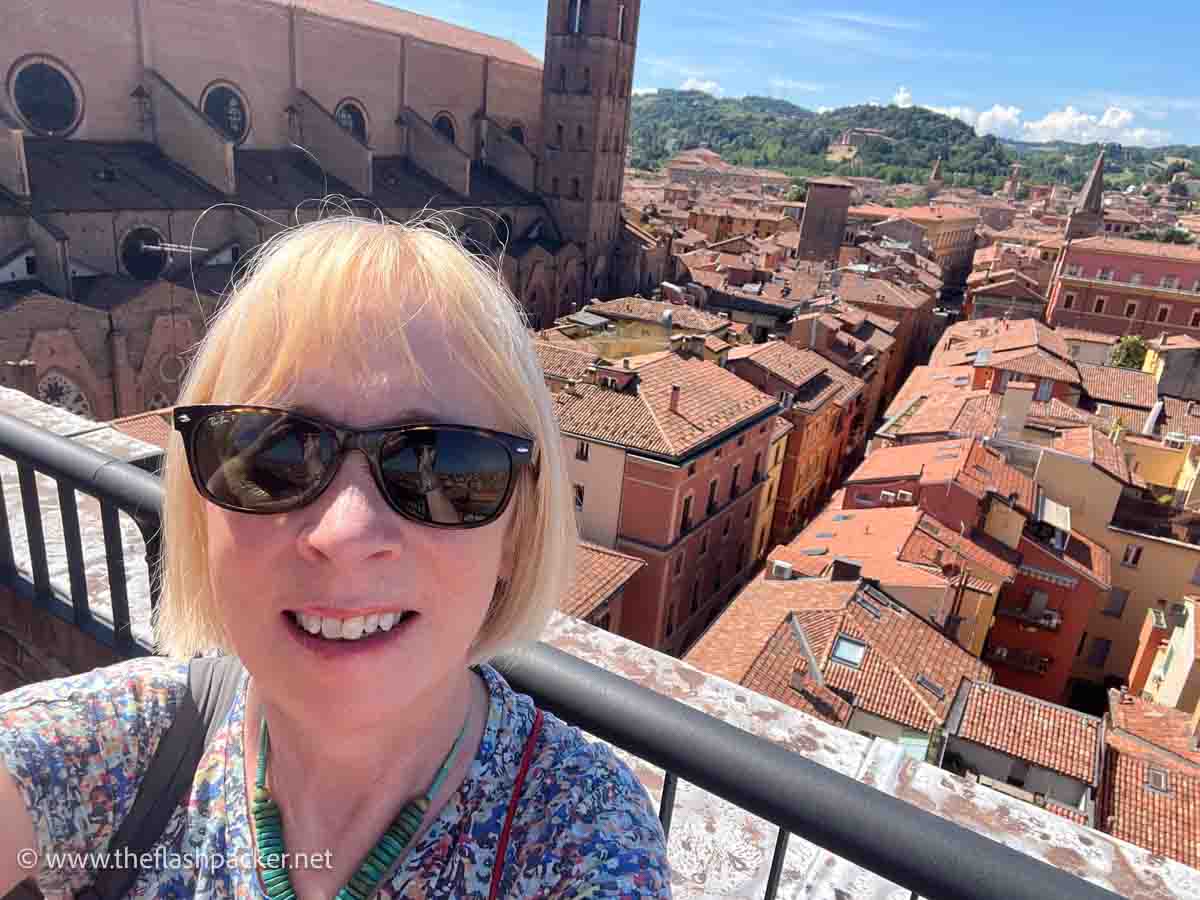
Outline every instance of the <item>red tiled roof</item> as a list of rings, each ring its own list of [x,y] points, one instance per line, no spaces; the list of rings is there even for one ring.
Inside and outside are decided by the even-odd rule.
[[[853,707],[928,733],[944,721],[964,679],[991,681],[991,669],[899,604],[882,604],[877,597],[862,596],[879,614],[879,619],[853,599],[859,590],[859,581],[832,582],[823,580],[768,581],[760,575],[743,590],[685,658],[687,662],[830,721],[844,723],[847,717],[846,694],[853,696]],[[819,689],[791,632],[787,614],[793,612],[823,673],[826,689]],[[832,651],[839,634],[864,643],[868,649],[857,669],[833,659]],[[808,697],[791,687],[794,672],[803,677]],[[917,682],[920,675],[939,689],[942,697]]]
[[[1104,435],[1090,426],[1063,429],[1059,431],[1054,440],[1054,448],[1086,460],[1121,482],[1130,483],[1130,472],[1123,451]]]
[[[137,439],[166,450],[173,430],[170,406],[162,409],[149,411],[111,420],[107,424],[128,435]]]
[[[1160,433],[1171,432],[1178,432],[1189,436],[1200,435],[1200,402],[1191,401],[1169,397],[1163,397],[1163,415],[1158,424]]]
[[[1156,379],[1152,374],[1132,369],[1080,362],[1077,366],[1084,391],[1095,400],[1150,409],[1158,400]]]
[[[864,381],[843,370],[834,363],[812,349],[796,347],[783,341],[771,341],[766,343],[740,346],[730,350],[728,361],[748,360],[773,376],[793,386],[796,394],[793,406],[813,413],[831,401],[842,403],[863,389]]]
[[[640,382],[636,393],[583,383],[555,394],[555,409],[562,432],[619,444],[626,447],[672,457],[681,456],[722,433],[764,413],[778,403],[726,369],[696,358],[684,359],[672,352],[662,352],[641,360],[629,359],[636,369]],[[669,410],[673,384],[680,387],[677,410]]]
[[[1016,575],[1019,558],[1014,552],[982,532],[972,532],[965,536],[953,528],[946,527],[933,517],[925,513],[919,520],[916,527],[897,555],[900,560],[939,568],[958,563],[960,554],[968,563],[984,568],[1002,582],[1011,582]],[[988,593],[998,585],[987,583],[976,586]]]
[[[1127,255],[1169,259],[1182,262],[1200,263],[1200,248],[1194,246],[1150,241],[1143,241],[1127,238],[1109,237],[1103,235],[1074,241],[1068,251],[1068,255],[1073,251],[1098,252],[1110,252]]]
[[[1027,350],[1015,350],[992,353],[986,363],[978,363],[998,370],[1014,372],[1041,378],[1047,378],[1071,384],[1080,384],[1080,377],[1073,364],[1065,362],[1038,348],[1032,348]]]
[[[900,217],[919,223],[927,221],[956,221],[965,223],[971,221],[978,221],[978,215],[976,211],[949,206],[923,206],[897,210],[896,214]]]
[[[567,615],[585,619],[616,591],[624,586],[637,571],[646,565],[645,561],[590,542],[580,541],[577,546],[575,575],[571,586],[558,605],[559,610]]]
[[[1149,342],[1151,348],[1157,350],[1200,349],[1200,340],[1189,335],[1179,334],[1163,335]]]
[[[958,737],[1094,786],[1098,785],[1101,719],[1038,699],[1026,694],[991,684],[973,683],[967,695],[962,720],[957,732]]]
[[[903,285],[898,285],[880,278],[865,278],[853,275],[845,275],[834,292],[840,299],[858,305],[873,304],[902,309],[918,309],[928,305],[932,307],[933,299],[926,294]]]
[[[544,376],[569,381],[579,380],[587,374],[588,367],[597,363],[600,357],[595,354],[578,350],[559,344],[541,340],[534,340],[533,346],[544,374]]]
[[[1115,837],[1195,868],[1200,864],[1200,771],[1169,767],[1153,757],[1139,754],[1136,746],[1126,738],[1109,737],[1105,769],[1097,804],[1097,823],[1101,830]],[[1169,792],[1161,793],[1149,788],[1151,768],[1165,772]]]
[[[1107,755],[1102,786],[1097,802],[1097,825],[1109,834],[1194,867],[1200,867],[1200,754],[1192,741],[1189,714],[1114,691],[1109,691],[1109,720],[1112,725],[1107,735]],[[1165,781],[1165,793],[1151,788],[1151,768]]]
[[[587,305],[583,311],[608,318],[630,319],[644,322],[661,323],[663,314],[670,311],[673,327],[682,328],[702,332],[710,332],[718,330],[728,325],[728,320],[720,316],[700,310],[690,306],[640,298],[628,297]]]
[[[1111,562],[1108,550],[1077,531],[1071,530],[1065,551],[1059,551],[1026,535],[1022,536],[1019,548],[1028,564],[1043,567],[1047,560],[1057,560],[1078,574],[1086,576],[1105,590],[1111,589]],[[1036,550],[1037,556],[1030,556]],[[1038,556],[1043,559],[1039,563]]]
[[[1118,336],[1078,328],[1059,326],[1056,330],[1060,337],[1067,341],[1077,341],[1091,343],[1099,343],[1109,345],[1115,345],[1118,340]],[[1200,342],[1196,345],[1200,347]]]
[[[333,19],[363,25],[392,33],[410,35],[430,42],[463,49],[517,65],[541,70],[542,64],[538,59],[511,41],[488,35],[381,3],[364,0],[269,0],[278,6],[293,7],[326,16]]]
[[[1066,362],[1070,362],[1072,358],[1069,346],[1055,330],[1037,320],[1027,319],[1012,321],[992,317],[959,322],[947,328],[930,358],[931,365],[958,365],[966,362],[965,352],[989,349],[994,353],[1031,348],[1040,348]]]

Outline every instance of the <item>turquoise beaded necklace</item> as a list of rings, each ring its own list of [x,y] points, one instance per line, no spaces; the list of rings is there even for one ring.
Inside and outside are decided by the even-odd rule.
[[[366,900],[371,897],[392,866],[405,850],[422,823],[436,794],[450,770],[470,719],[468,714],[455,741],[433,781],[423,796],[409,802],[372,848],[348,883],[337,892],[336,900]],[[257,840],[257,856],[267,894],[271,900],[295,900],[296,894],[285,865],[285,847],[280,810],[266,785],[266,769],[270,746],[267,723],[264,715],[260,730],[260,746],[252,814]]]

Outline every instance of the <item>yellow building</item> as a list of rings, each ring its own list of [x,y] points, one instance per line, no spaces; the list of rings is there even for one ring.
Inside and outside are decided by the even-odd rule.
[[[1075,678],[1089,683],[1127,679],[1138,648],[1139,630],[1151,610],[1169,610],[1200,584],[1200,517],[1170,504],[1156,503],[1123,495],[1131,480],[1130,466],[1138,461],[1137,453],[1148,450],[1132,445],[1128,437],[1117,445],[1101,431],[1086,427],[1062,432],[1052,448],[1023,444],[1005,448],[1010,459],[1019,465],[1018,458],[1033,459],[1033,476],[1052,500],[1071,507],[1072,527],[1106,548],[1111,556],[1111,590],[1104,604],[1090,612],[1087,630],[1077,651],[1072,670]]]
[[[766,476],[767,485],[759,495],[760,500],[755,516],[752,550],[752,559],[758,562],[763,561],[771,548],[771,527],[784,460],[788,434],[792,431],[794,426],[782,417],[776,417],[769,453]]]

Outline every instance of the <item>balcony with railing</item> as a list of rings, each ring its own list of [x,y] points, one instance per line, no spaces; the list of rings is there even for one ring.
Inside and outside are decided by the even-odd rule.
[[[610,745],[631,767],[657,807],[668,838],[674,897],[989,898],[1200,897],[1200,873],[907,756],[899,745],[837,728],[781,703],[575,619],[556,615],[541,643],[524,656],[495,661],[513,687],[531,695],[540,706]],[[161,490],[159,478],[122,460],[144,459],[150,447],[104,426],[70,439],[3,413],[10,391],[0,391],[0,619],[20,624],[0,629],[0,660],[35,642],[72,668],[149,652],[149,618],[156,599],[154,568]]]
[[[1050,631],[1056,631],[1062,626],[1062,614],[1058,610],[1048,609],[1035,609],[1015,607],[998,607],[995,613],[999,616],[1016,619],[1024,624]]]
[[[989,662],[1036,674],[1046,674],[1053,661],[1051,657],[1033,650],[1020,648],[1015,648],[997,645],[987,647],[982,657]]]

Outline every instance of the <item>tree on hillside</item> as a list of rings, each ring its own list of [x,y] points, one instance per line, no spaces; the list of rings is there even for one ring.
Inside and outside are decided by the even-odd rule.
[[[1111,364],[1115,366],[1140,370],[1144,361],[1147,350],[1147,346],[1143,337],[1139,335],[1127,335],[1118,341],[1111,355]]]

